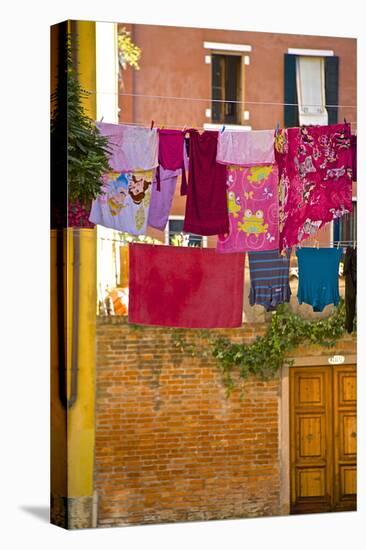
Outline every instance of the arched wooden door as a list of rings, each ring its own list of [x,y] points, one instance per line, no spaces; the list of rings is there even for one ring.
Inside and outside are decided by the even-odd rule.
[[[290,511],[294,514],[352,510],[356,508],[356,365],[330,366],[290,367]]]

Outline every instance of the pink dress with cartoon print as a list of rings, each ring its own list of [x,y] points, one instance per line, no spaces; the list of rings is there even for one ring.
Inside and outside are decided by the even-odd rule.
[[[279,239],[278,226],[278,169],[275,165],[243,167],[232,165],[227,167],[227,197],[229,217],[229,233],[218,235],[217,251],[221,253],[272,250],[278,248]]]
[[[325,126],[312,126],[279,130],[275,138],[275,152],[279,169],[280,185],[279,225],[280,229],[280,249],[282,250],[297,244],[315,234],[323,225],[352,211],[352,163],[350,123]]]

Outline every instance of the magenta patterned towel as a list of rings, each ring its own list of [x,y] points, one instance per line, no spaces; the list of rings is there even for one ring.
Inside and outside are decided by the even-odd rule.
[[[313,235],[324,225],[332,220],[352,211],[352,163],[350,123],[325,126],[308,126],[279,130],[275,138],[276,159],[279,167],[280,186],[279,207],[280,250],[291,247]]]

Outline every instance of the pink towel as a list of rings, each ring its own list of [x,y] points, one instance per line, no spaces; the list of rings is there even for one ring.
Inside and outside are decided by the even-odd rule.
[[[158,166],[158,138],[157,129],[153,129],[117,124],[98,122],[96,125],[102,135],[109,138],[109,142],[110,154],[109,163],[113,171],[121,171],[148,170]]]
[[[290,247],[315,234],[323,225],[352,211],[352,161],[350,123],[325,126],[312,126],[279,130],[275,139],[276,157],[279,169],[280,185],[279,225],[280,229],[280,249]]]
[[[278,223],[278,170],[277,165],[245,167],[235,166],[227,166],[227,196],[230,225],[229,233],[219,235],[217,243],[217,252],[265,251],[278,249],[279,238]]]
[[[244,254],[217,254],[214,249],[206,249],[129,243],[129,323],[191,328],[212,328],[239,327],[242,321],[244,273]]]
[[[225,131],[219,133],[216,159],[218,163],[246,166],[272,164],[275,162],[274,153],[274,130],[244,131]]]

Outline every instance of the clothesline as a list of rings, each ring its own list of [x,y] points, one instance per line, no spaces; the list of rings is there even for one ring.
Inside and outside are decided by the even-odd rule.
[[[307,245],[303,244],[299,244],[294,246],[293,248],[342,248],[346,246],[357,246],[357,240],[348,240],[346,241],[333,241],[333,243],[316,243],[315,245],[313,241]],[[129,242],[143,242],[143,240],[131,241],[124,241],[123,239],[119,239],[108,237],[97,237],[97,240],[116,242],[123,246],[129,244]],[[184,233],[183,231],[170,231],[169,230],[170,234],[178,235]],[[203,240],[200,245],[200,247],[203,247]],[[153,242],[149,244],[154,244]]]
[[[229,103],[250,105],[289,106],[299,106],[299,104],[295,103],[272,102],[264,101],[225,100],[209,98],[198,98],[174,96],[154,95],[124,92],[120,93],[111,91],[90,90],[86,90],[87,92],[97,94],[107,94],[120,96],[137,97],[151,99],[159,99],[193,101],[199,101],[213,103]],[[307,107],[318,107],[341,108],[350,108],[357,109],[357,105],[349,105],[331,104],[327,105],[319,104],[306,104]]]
[[[209,130],[207,131],[211,130],[203,126],[199,126],[183,124],[177,124],[175,125],[163,123],[159,123],[155,121],[154,120],[154,125],[157,127],[166,129],[170,129],[179,128],[183,130],[185,128],[194,128],[200,130]],[[145,122],[128,122],[120,121],[119,124],[131,126],[144,126],[148,128],[149,124]],[[352,125],[357,125],[357,121],[352,121],[348,123]],[[221,123],[217,123],[218,126],[221,126]],[[238,125],[239,129],[240,125]],[[213,123],[208,123],[211,124]]]

